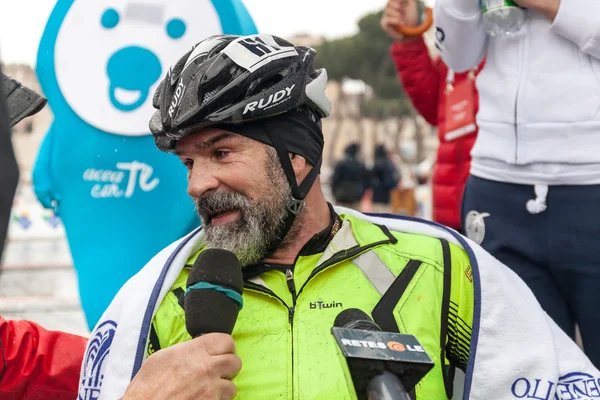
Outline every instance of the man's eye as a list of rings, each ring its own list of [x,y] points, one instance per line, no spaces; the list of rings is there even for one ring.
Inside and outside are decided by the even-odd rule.
[[[183,161],[183,163],[188,170],[191,170],[193,166],[193,161],[191,160],[187,160]]]
[[[226,150],[216,150],[214,153],[215,158],[217,159],[221,159],[225,157],[230,154],[230,151]]]

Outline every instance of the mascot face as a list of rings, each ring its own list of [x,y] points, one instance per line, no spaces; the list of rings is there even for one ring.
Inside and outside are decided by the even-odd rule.
[[[210,0],[142,0],[138,1],[106,0],[76,0],[70,7],[58,31],[54,57],[56,77],[63,96],[75,113],[87,123],[105,132],[123,135],[136,136],[148,134],[148,121],[153,112],[152,99],[155,90],[170,65],[199,41],[209,36],[221,33],[220,18]]]

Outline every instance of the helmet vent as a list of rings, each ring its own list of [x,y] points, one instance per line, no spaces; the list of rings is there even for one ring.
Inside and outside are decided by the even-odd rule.
[[[225,85],[220,85],[220,86],[204,94],[201,105],[202,106],[204,105],[214,97]]]

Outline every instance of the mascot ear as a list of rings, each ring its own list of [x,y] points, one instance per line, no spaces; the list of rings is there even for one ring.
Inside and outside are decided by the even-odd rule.
[[[9,77],[2,73],[2,81],[8,112],[8,119],[11,127],[15,125],[23,119],[35,114],[45,107],[47,99],[30,89],[24,86],[19,82]]]

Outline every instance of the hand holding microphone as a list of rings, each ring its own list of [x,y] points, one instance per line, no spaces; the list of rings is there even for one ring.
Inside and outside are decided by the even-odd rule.
[[[186,342],[179,343],[171,347],[158,351],[148,358],[129,386],[122,400],[169,400],[173,399],[190,400],[202,399],[213,400],[231,400],[236,396],[237,390],[232,380],[239,372],[242,366],[240,358],[235,354],[235,347],[232,336],[220,333],[210,333]]]
[[[173,399],[203,399],[232,400],[238,391],[232,381],[242,368],[241,360],[235,353],[235,345],[231,335],[242,305],[243,278],[239,261],[233,253],[220,249],[207,249],[199,255],[188,276],[184,307],[188,332],[194,339],[159,351],[150,356],[132,382],[122,400]]]

